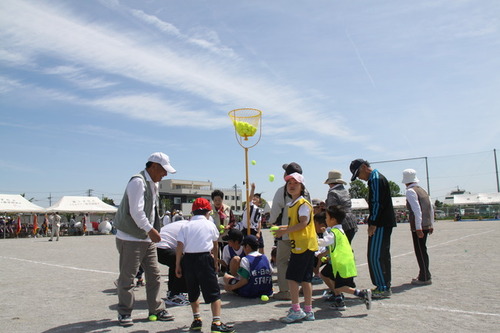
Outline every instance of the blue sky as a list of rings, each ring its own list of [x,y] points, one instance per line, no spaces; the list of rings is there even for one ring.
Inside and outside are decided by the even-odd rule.
[[[119,203],[129,176],[142,169],[149,154],[158,150],[167,153],[177,171],[176,179],[211,180],[217,188],[228,188],[245,180],[244,151],[237,143],[228,112],[233,109],[248,107],[263,110],[261,140],[249,153],[249,159],[258,163],[250,166],[250,179],[269,201],[282,183],[282,163],[296,161],[302,165],[307,186],[314,197],[325,198],[328,187],[323,184],[330,169],[339,169],[348,181],[350,161],[360,156],[372,162],[428,156],[431,196],[440,199],[457,185],[472,192],[497,192],[493,151],[500,146],[500,115],[498,93],[500,89],[500,2],[495,0],[473,1],[462,0],[420,1],[282,1],[117,1],[40,1],[6,0],[0,2],[0,193],[24,193],[46,208],[50,192],[54,201],[64,195],[84,195],[91,188],[94,195],[111,197]],[[425,179],[425,163],[422,159],[374,165],[391,180],[400,183],[402,169],[412,167]],[[274,183],[268,180],[269,173],[277,175]]]

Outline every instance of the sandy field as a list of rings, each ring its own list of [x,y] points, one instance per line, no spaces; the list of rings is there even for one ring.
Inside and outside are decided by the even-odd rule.
[[[435,233],[428,239],[433,285],[416,287],[409,283],[418,273],[408,224],[399,224],[392,235],[392,272],[393,296],[389,299],[375,300],[369,312],[359,300],[349,296],[345,299],[348,307],[343,313],[331,310],[321,296],[326,287],[322,284],[314,286],[314,307],[316,321],[284,325],[277,320],[285,314],[290,304],[286,301],[247,300],[222,292],[222,321],[234,323],[237,332],[437,332],[498,332],[500,328],[500,288],[498,284],[500,272],[500,221],[451,222],[442,220],[436,224]],[[135,325],[129,328],[118,327],[116,308],[117,298],[113,282],[118,276],[118,254],[115,247],[115,237],[111,235],[61,237],[59,242],[48,242],[48,238],[0,239],[0,265],[1,269],[0,292],[0,332],[187,332],[192,319],[190,307],[170,307],[169,311],[176,317],[174,322],[148,322],[144,287],[136,290],[136,303],[133,315]],[[358,276],[355,280],[359,288],[371,288],[366,260],[367,226],[361,226],[352,243],[358,263]],[[208,332],[211,315],[209,305],[201,304],[204,332]],[[272,241],[269,231],[265,229],[266,255],[270,253]],[[163,281],[167,278],[167,267],[162,266]],[[162,292],[163,296],[167,287],[165,283]]]

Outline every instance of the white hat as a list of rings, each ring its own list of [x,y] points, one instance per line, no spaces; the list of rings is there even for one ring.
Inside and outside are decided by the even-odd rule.
[[[171,166],[168,155],[165,154],[160,152],[154,152],[148,159],[149,162],[152,162],[160,164],[167,172],[172,173],[176,173],[176,170]]]
[[[285,181],[287,182],[291,179],[293,178],[294,179],[299,183],[305,184],[304,183],[304,177],[299,173],[295,172],[293,173],[284,177]]]
[[[413,169],[405,169],[403,172],[403,178],[402,183],[406,184],[419,182],[419,180],[416,175],[416,171]]]
[[[347,183],[342,179],[342,175],[340,171],[336,170],[333,170],[329,171],[327,180],[323,183],[326,184],[342,184],[346,185]]]

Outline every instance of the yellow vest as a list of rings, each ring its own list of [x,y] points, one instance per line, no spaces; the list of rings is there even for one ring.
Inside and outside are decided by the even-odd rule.
[[[335,236],[335,243],[329,246],[330,258],[334,276],[338,273],[341,277],[345,279],[357,276],[357,271],[353,251],[347,237],[344,232],[336,228],[331,228],[330,232],[332,232]]]
[[[310,209],[309,223],[305,228],[299,231],[293,232],[289,234],[290,239],[291,243],[291,249],[292,253],[299,254],[309,250],[314,252],[318,250],[318,245],[317,236],[314,223],[313,216],[313,209],[310,203],[304,198],[300,197],[293,205],[288,207],[289,227],[299,224],[299,208],[304,204],[308,205]]]

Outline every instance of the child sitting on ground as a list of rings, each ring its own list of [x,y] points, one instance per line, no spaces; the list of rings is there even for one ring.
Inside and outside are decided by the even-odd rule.
[[[238,275],[225,274],[224,279],[225,291],[232,291],[241,296],[251,298],[260,297],[263,295],[269,296],[273,294],[272,285],[272,270],[268,259],[265,255],[258,252],[259,246],[258,239],[253,235],[248,235],[243,238],[242,246],[246,255],[246,256],[240,259],[236,256],[233,261],[239,263]]]
[[[246,255],[245,254],[243,247],[241,243],[243,240],[243,234],[240,230],[236,229],[230,229],[227,235],[223,236],[222,239],[223,241],[229,243],[223,248],[222,255],[222,259],[219,259],[219,263],[224,271],[234,276],[236,275],[239,267],[239,260]]]
[[[318,241],[320,246],[327,246],[330,253],[330,257],[331,265],[327,265],[321,272],[326,284],[334,291],[334,303],[329,307],[343,312],[346,308],[342,293],[343,292],[355,295],[364,300],[367,309],[371,309],[371,289],[366,289],[360,290],[355,288],[354,277],[357,276],[357,271],[353,251],[347,237],[343,231],[341,221],[343,221],[346,214],[342,206],[336,205],[332,205],[327,208],[326,213],[326,221],[329,228],[326,231],[323,238]]]

